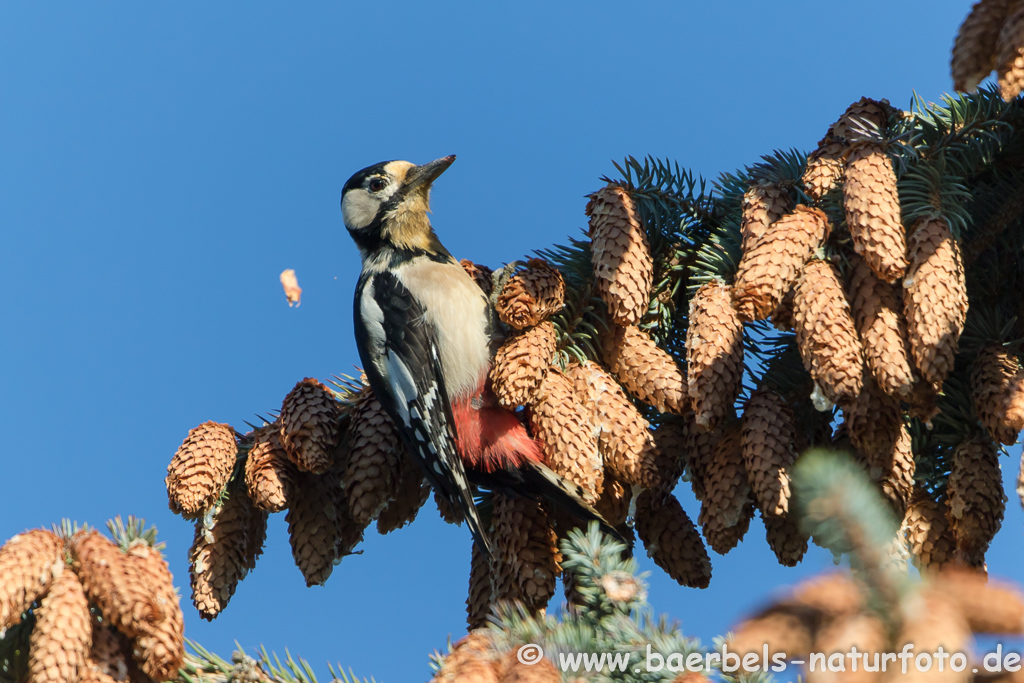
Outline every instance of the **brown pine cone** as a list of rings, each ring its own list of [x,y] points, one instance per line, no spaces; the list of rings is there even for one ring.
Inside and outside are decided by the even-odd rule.
[[[441,517],[446,523],[456,525],[461,525],[464,520],[464,513],[459,509],[454,507],[443,497],[435,490],[434,495],[434,500]]]
[[[286,517],[293,557],[308,586],[321,585],[328,579],[333,569],[334,561],[350,551],[358,541],[365,526],[356,524],[351,516],[341,483],[332,470],[322,475],[305,474],[299,482],[304,494],[293,504]]]
[[[616,527],[626,522],[632,497],[632,488],[615,479],[610,473],[606,472],[604,482],[603,491],[599,499],[595,502],[594,507],[609,524]]]
[[[130,660],[125,645],[129,642],[112,627],[104,625],[93,619],[92,624],[92,645],[79,679],[80,683],[123,683],[128,679],[129,665]]]
[[[75,568],[89,601],[97,606],[107,621],[128,637],[134,638],[149,633],[150,628],[167,617],[166,604],[152,589],[147,574],[114,543],[95,530],[77,532],[72,538],[69,546],[75,561]]]
[[[829,134],[818,143],[818,148],[807,157],[806,169],[802,177],[805,192],[807,196],[816,201],[820,201],[830,192],[839,185],[842,180],[845,167],[844,155],[846,147],[844,143],[833,136]]]
[[[970,381],[972,398],[976,414],[992,438],[1002,444],[1011,445],[1015,443],[1018,434],[1024,426],[1024,414],[1018,410],[1010,411],[1011,403],[1020,402],[1022,372],[1016,357],[1008,352],[1000,344],[990,344],[980,349],[973,363]]]
[[[967,565],[979,567],[984,565],[984,556],[993,537],[1000,527],[1004,516],[1006,497],[1003,492],[1001,471],[995,446],[986,439],[977,438],[962,443],[955,449],[947,487],[948,503],[948,514],[957,546],[957,554]]]
[[[844,291],[834,267],[828,261],[814,260],[808,263],[797,286],[794,314],[797,341],[804,366],[828,399],[835,403],[842,403],[856,397],[861,392],[863,376],[862,348],[856,332]]]
[[[722,436],[722,429],[718,428],[711,432],[705,432],[697,427],[690,416],[685,416],[682,422],[684,430],[684,441],[688,458],[687,467],[690,479],[691,487],[696,498],[701,501],[705,499],[708,478],[712,467],[716,447]]]
[[[542,658],[535,662],[527,663],[521,662],[515,649],[503,655],[495,667],[498,672],[498,683],[559,683],[563,680],[552,660],[546,657]]]
[[[766,232],[769,226],[792,209],[792,203],[788,193],[785,189],[771,183],[755,183],[744,193],[741,205],[742,209],[741,231],[742,239],[742,250],[746,251]]]
[[[895,448],[903,428],[903,418],[899,403],[881,390],[870,377],[865,379],[863,388],[858,396],[842,405],[846,428],[850,441],[864,459],[868,467],[869,475],[878,482],[890,468]]]
[[[655,462],[657,484],[656,489],[669,494],[673,491],[691,459],[691,455],[688,450],[689,432],[684,419],[671,417],[662,421],[654,431],[654,438],[658,451],[658,456]]]
[[[87,599],[80,581],[73,571],[63,571],[53,582],[52,586],[35,611],[36,619],[29,638],[28,672],[27,683],[77,683],[83,672],[92,642],[92,620]]]
[[[935,587],[927,587],[913,600],[907,600],[903,603],[901,628],[895,640],[894,648],[889,652],[899,652],[909,645],[918,653],[935,653],[941,645],[948,653],[968,653],[972,638],[969,626],[964,615],[950,598]],[[970,670],[965,669],[959,672],[950,667],[944,667],[944,671],[935,670],[921,671],[915,666],[909,666],[906,674],[899,675],[899,679],[908,683],[966,683],[972,679]]]
[[[657,478],[656,464],[658,451],[648,423],[626,396],[619,384],[597,364],[589,362],[585,364],[573,364],[567,370],[566,375],[573,383],[578,403],[589,412],[589,421],[597,433],[599,453],[605,466],[613,476],[623,482],[647,488],[653,486]]]
[[[1024,593],[1015,585],[989,579],[986,572],[973,570],[966,568],[950,567],[934,575],[932,579],[936,589],[951,599],[967,620],[972,632],[995,634],[1020,634],[1024,629]]]
[[[863,346],[866,364],[881,389],[887,394],[894,397],[908,397],[913,389],[914,379],[909,356],[906,327],[906,323],[903,317],[900,292],[893,286],[878,278],[864,259],[857,257],[853,261],[853,268],[848,290],[851,307],[858,332]]]
[[[689,406],[685,373],[672,356],[658,346],[650,336],[639,328],[630,326],[613,328],[602,339],[602,356],[611,374],[634,396],[662,412],[684,414]]]
[[[892,507],[897,519],[904,518],[913,495],[916,466],[912,446],[912,437],[906,425],[901,422],[901,428],[889,460],[889,467],[883,471],[880,482],[882,492]]]
[[[472,550],[468,595],[466,600],[468,629],[472,630],[485,627],[491,608],[491,582],[489,557],[478,543],[473,543]]]
[[[744,252],[738,267],[733,288],[733,295],[737,310],[743,320],[751,321],[765,319],[778,308],[785,294],[797,279],[805,263],[827,236],[830,228],[826,214],[820,210],[798,204],[793,211],[772,224],[762,237],[748,250]]]
[[[377,531],[382,535],[403,527],[412,522],[428,497],[431,489],[420,468],[409,456],[405,455],[401,460],[395,496],[390,500],[380,514],[377,521]]]
[[[511,496],[495,492],[493,496],[491,579],[491,593],[494,600],[520,599],[531,613],[544,609],[554,593],[561,558],[557,548],[557,537],[546,513],[540,503],[517,496]]]
[[[490,373],[493,389],[500,405],[513,409],[531,403],[549,367],[557,349],[557,331],[552,323],[545,321],[520,334],[508,338],[497,351]]]
[[[160,551],[145,543],[137,543],[128,550],[128,561],[140,574],[161,607],[163,618],[145,628],[144,633],[135,639],[134,655],[139,668],[148,676],[156,681],[168,681],[175,678],[184,658],[184,622],[179,600],[169,568]]]
[[[510,279],[497,299],[495,310],[500,320],[511,327],[520,330],[536,325],[551,315],[561,310],[564,305],[565,284],[561,273],[542,259],[533,258],[528,261],[526,268]]]
[[[1012,6],[1011,0],[981,0],[975,4],[961,25],[957,34],[951,56],[951,73],[955,90],[967,92],[974,91],[983,79],[996,68],[996,63],[998,38]]]
[[[885,623],[878,614],[861,613],[834,620],[825,621],[815,635],[814,650],[828,658],[844,658],[852,651],[857,652],[858,659],[862,655],[866,659],[877,653],[885,652],[889,634]],[[809,672],[806,679],[807,683],[821,683],[838,679],[848,683],[874,683],[880,679],[878,675],[861,668],[854,672],[852,668],[843,673],[835,673],[824,667],[820,666]]]
[[[998,76],[998,81],[1003,99],[1008,102],[1016,97],[1024,88],[1024,5],[1018,3],[1010,8],[1009,14],[1002,26],[996,44],[996,68]]]
[[[707,551],[695,526],[674,496],[669,495],[656,497],[649,491],[644,491],[636,500],[636,531],[654,562],[681,585],[698,588],[707,588],[711,578],[712,567]]]
[[[390,500],[395,496],[401,460],[405,452],[393,423],[369,388],[364,386],[352,409],[346,439],[347,460],[342,478],[349,507],[353,519],[364,526],[377,517]]]
[[[703,429],[713,429],[723,417],[730,413],[740,391],[743,372],[743,324],[732,302],[731,288],[716,281],[701,286],[689,303],[689,324],[686,336],[686,350],[688,393],[693,403],[696,424]]]
[[[789,567],[796,566],[803,558],[808,548],[808,536],[802,532],[796,520],[788,514],[783,516],[764,515],[763,520],[766,531],[766,541],[781,565]]]
[[[907,268],[907,252],[906,235],[902,223],[896,175],[890,158],[881,145],[869,144],[855,148],[849,155],[845,172],[844,203],[847,223],[856,252],[863,257],[874,273],[883,280],[891,284],[903,277]]]
[[[289,456],[299,469],[319,474],[327,470],[332,460],[332,453],[339,441],[341,408],[328,388],[314,378],[305,378],[295,385],[283,401],[279,420],[281,432],[281,440]]]
[[[467,273],[487,296],[491,295],[493,287],[491,276],[493,272],[490,268],[473,262],[467,259],[461,259],[460,264]]]
[[[909,266],[904,283],[904,309],[912,357],[923,378],[938,388],[952,369],[960,335],[965,322],[968,305],[965,277],[959,246],[951,234],[944,220],[932,220],[920,224],[909,237]]]
[[[193,544],[189,552],[192,601],[202,618],[211,621],[225,608],[240,582],[252,567],[250,536],[252,516],[267,514],[253,507],[243,490],[233,492],[214,509],[209,517],[210,523],[203,519],[197,520]]]
[[[444,659],[442,668],[435,674],[430,683],[499,683],[497,668],[498,656],[487,630],[482,629],[470,633],[455,644],[451,651]]]
[[[741,423],[736,422],[723,429],[723,433],[715,448],[713,459],[707,473],[704,496],[698,521],[702,527],[705,539],[714,551],[724,555],[735,547],[746,533],[754,511],[752,495],[743,459]]]
[[[32,604],[49,590],[55,578],[61,575],[65,568],[64,555],[64,542],[52,532],[41,528],[16,534],[0,547],[0,632],[21,621],[22,615]]]
[[[226,486],[235,463],[238,451],[234,430],[230,425],[208,421],[192,429],[171,460],[165,481],[171,510],[186,517],[195,517],[211,507]]]
[[[626,190],[619,186],[609,185],[590,196],[585,213],[590,219],[591,254],[596,290],[607,306],[610,319],[620,325],[636,325],[647,311],[653,276],[653,265],[646,233],[632,199]]]
[[[245,465],[245,481],[249,497],[255,506],[269,512],[279,512],[288,507],[290,501],[297,493],[293,485],[298,473],[281,442],[279,424],[275,423],[254,430],[254,443],[247,457]]]
[[[797,456],[795,448],[796,426],[794,414],[779,394],[763,388],[753,392],[744,409],[741,430],[742,455],[754,499],[765,516],[783,516],[789,513],[790,487],[790,469]]]
[[[872,142],[877,140],[886,131],[889,115],[893,109],[887,100],[874,100],[863,96],[860,100],[850,105],[844,113],[830,129],[830,134],[839,139],[849,143]]]
[[[581,495],[592,504],[600,496],[603,485],[603,464],[600,457],[596,435],[590,424],[588,412],[576,399],[572,382],[560,372],[553,368],[547,373],[537,393],[535,401],[528,412],[533,435],[541,444],[547,464],[553,471],[582,488]]]
[[[902,531],[907,541],[914,562],[922,571],[929,570],[933,571],[953,562],[956,549],[956,542],[946,515],[946,507],[944,503],[935,501],[927,491],[920,487],[915,487],[903,523]]]

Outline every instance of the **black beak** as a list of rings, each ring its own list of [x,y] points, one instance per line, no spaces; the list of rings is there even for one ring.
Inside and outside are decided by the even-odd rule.
[[[428,186],[448,168],[456,159],[456,155],[449,155],[423,165],[415,166],[408,171],[406,177],[406,188],[411,190],[422,185]]]

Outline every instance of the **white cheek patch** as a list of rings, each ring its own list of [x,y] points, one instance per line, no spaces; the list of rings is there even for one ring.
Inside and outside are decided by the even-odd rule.
[[[376,216],[381,202],[363,189],[359,188],[346,193],[342,202],[343,220],[347,228],[356,230],[364,228],[371,224]]]

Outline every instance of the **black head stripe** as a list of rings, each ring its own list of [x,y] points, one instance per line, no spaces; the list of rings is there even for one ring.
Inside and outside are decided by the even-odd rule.
[[[361,187],[368,177],[375,175],[380,175],[385,174],[385,166],[394,160],[388,160],[373,165],[360,170],[350,177],[343,187],[342,191],[342,195],[349,190],[354,188]]]

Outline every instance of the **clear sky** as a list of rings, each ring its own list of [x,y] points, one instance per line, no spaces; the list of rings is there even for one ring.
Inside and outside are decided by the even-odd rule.
[[[420,163],[454,152],[460,158],[434,188],[434,224],[452,253],[494,266],[563,240],[585,225],[585,197],[624,155],[669,157],[711,179],[777,148],[811,148],[849,103],[866,94],[907,108],[913,90],[932,100],[950,87],[947,55],[969,0],[651,2],[203,3],[1,3],[0,16],[0,264],[9,291],[0,304],[0,538],[68,517],[98,525],[115,514],[138,514],[157,524],[184,599],[187,635],[226,655],[235,642],[302,654],[320,670],[328,659],[385,682],[425,680],[428,652],[462,633],[470,548],[469,531],[442,524],[430,502],[414,525],[384,538],[370,530],[359,554],[345,559],[324,587],[307,589],[292,562],[282,515],[272,516],[266,552],[216,623],[202,623],[189,602],[186,557],[193,527],[168,512],[163,480],[167,463],[189,428],[209,418],[237,425],[277,406],[298,379],[349,371],[356,360],[350,302],[360,264],[339,213],[340,187],[353,171],[383,159],[404,158]],[[681,589],[650,562],[652,604],[704,639],[721,632],[771,592],[831,563],[815,548],[798,569],[778,567],[757,522],[739,548],[725,557],[713,555],[714,577],[708,590]],[[1010,497],[1006,521],[988,557],[992,572],[1020,578],[1022,513],[1013,493],[1019,446],[1003,461]],[[294,268],[305,291],[301,308],[288,309],[277,278],[283,268]],[[679,488],[683,505],[696,517],[693,495]]]

